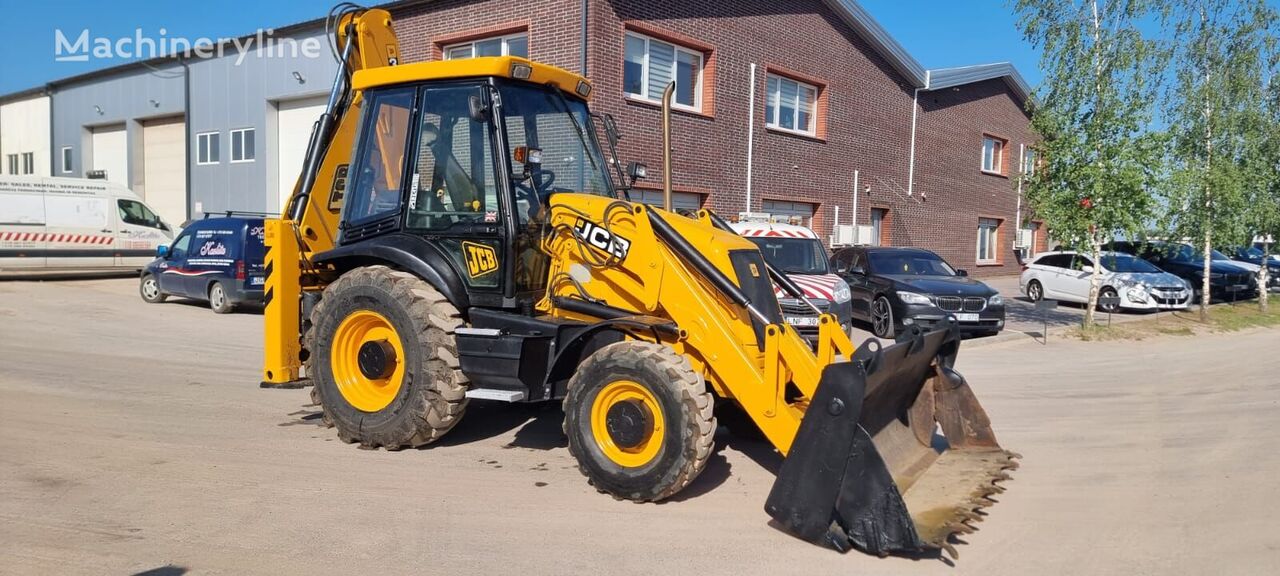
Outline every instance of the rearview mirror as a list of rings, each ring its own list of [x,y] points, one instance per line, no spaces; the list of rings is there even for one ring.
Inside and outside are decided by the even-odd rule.
[[[156,256],[159,258],[167,258],[169,254],[169,246],[162,244],[156,247]]]
[[[469,115],[472,120],[478,122],[488,122],[490,115],[490,109],[484,102],[481,96],[477,94],[473,94],[468,98]]]
[[[611,114],[605,113],[602,117],[602,121],[604,125],[605,132],[610,141],[610,144],[616,146],[617,142],[621,139],[621,135],[617,128],[616,122]]]
[[[1093,273],[1095,269],[1094,268],[1094,267],[1090,265],[1086,265],[1081,268],[1082,272],[1087,273]]]
[[[848,270],[848,274],[859,275],[865,275],[866,273],[865,268],[860,266],[851,266]]]
[[[956,269],[956,275],[962,277],[966,277],[969,275],[966,269]]]

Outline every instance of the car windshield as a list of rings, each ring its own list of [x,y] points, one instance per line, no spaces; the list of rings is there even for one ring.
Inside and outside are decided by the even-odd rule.
[[[1239,252],[1249,258],[1256,259],[1261,259],[1264,255],[1263,251],[1255,247],[1239,248]]]
[[[938,256],[929,252],[906,251],[869,251],[868,255],[871,273],[881,274],[929,276],[955,276],[955,270]]]
[[[1191,246],[1183,244],[1168,244],[1159,247],[1158,250],[1169,260],[1183,262],[1193,262],[1198,260],[1195,250]]]
[[[511,83],[500,84],[502,120],[505,129],[512,174],[522,174],[526,166],[516,159],[515,149],[519,147],[537,148],[542,151],[541,164],[533,170],[539,194],[554,192],[577,192],[610,196],[614,195],[602,155],[590,128],[590,120],[585,103],[543,87]]]
[[[1119,253],[1106,254],[1102,258],[1103,266],[1109,271],[1117,273],[1157,273],[1162,271],[1146,261],[1127,254]]]
[[[1211,260],[1229,260],[1233,259],[1215,249],[1211,251]]]
[[[805,238],[750,237],[748,239],[755,243],[771,266],[784,273],[818,275],[830,273],[826,251],[817,239]]]

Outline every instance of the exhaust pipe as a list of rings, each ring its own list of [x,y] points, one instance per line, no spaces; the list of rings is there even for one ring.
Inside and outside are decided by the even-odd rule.
[[[671,134],[671,108],[675,85],[673,80],[664,90],[662,98],[662,128],[663,150],[663,208],[667,211],[673,211],[672,201]]]

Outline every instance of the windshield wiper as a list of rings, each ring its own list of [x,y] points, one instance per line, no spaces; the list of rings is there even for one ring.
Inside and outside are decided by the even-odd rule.
[[[590,152],[587,140],[587,135],[585,129],[570,108],[569,104],[563,92],[559,86],[552,84],[553,92],[557,96],[557,101],[565,114],[568,115],[579,135],[583,153],[587,157],[591,164],[594,174],[599,174],[601,171],[594,157]],[[585,192],[580,189],[579,192]]]

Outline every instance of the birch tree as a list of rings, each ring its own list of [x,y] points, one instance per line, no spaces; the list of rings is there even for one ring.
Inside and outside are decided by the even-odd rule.
[[[1257,196],[1255,186],[1264,185],[1256,165],[1265,127],[1259,123],[1268,97],[1263,88],[1267,75],[1269,47],[1274,41],[1275,13],[1263,0],[1176,0],[1167,14],[1166,27],[1172,38],[1172,76],[1168,90],[1169,162],[1171,172],[1165,191],[1170,212],[1166,227],[1177,236],[1194,238],[1203,253],[1201,284],[1200,318],[1207,321],[1212,274],[1211,257],[1216,239],[1240,241],[1252,238],[1258,223],[1251,215],[1251,196]]]
[[[1026,182],[1026,195],[1033,210],[1061,240],[1092,256],[1094,264],[1084,326],[1094,325],[1100,285],[1102,246],[1120,233],[1131,239],[1150,226],[1156,205],[1152,191],[1158,175],[1162,149],[1159,136],[1149,130],[1162,56],[1158,42],[1144,35],[1140,24],[1156,17],[1157,3],[1140,0],[1016,0],[1012,3],[1025,39],[1042,51],[1041,64],[1044,80],[1031,102],[1032,125],[1042,139],[1038,149],[1043,163]]]

